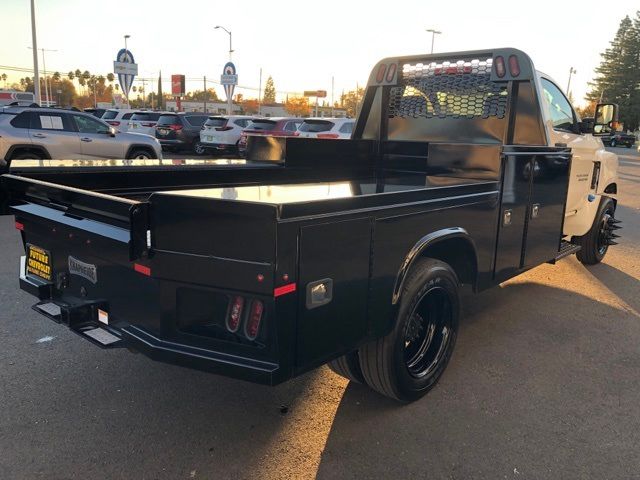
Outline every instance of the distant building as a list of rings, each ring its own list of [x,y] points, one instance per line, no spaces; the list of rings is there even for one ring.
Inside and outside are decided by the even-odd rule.
[[[0,106],[5,106],[18,101],[22,105],[27,105],[35,102],[35,95],[31,92],[27,92],[12,90],[6,90],[0,89]]]

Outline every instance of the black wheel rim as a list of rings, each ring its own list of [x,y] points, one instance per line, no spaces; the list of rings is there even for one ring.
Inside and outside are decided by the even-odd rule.
[[[600,221],[600,226],[597,239],[597,246],[596,244],[597,251],[600,256],[604,256],[607,250],[609,245],[609,241],[612,231],[610,227],[613,216],[613,210],[609,209],[604,211]]]
[[[445,355],[452,338],[452,324],[453,316],[451,300],[446,290],[441,287],[434,287],[425,292],[414,309],[405,327],[404,344],[404,356],[406,368],[412,377],[422,378],[431,374],[437,369]]]

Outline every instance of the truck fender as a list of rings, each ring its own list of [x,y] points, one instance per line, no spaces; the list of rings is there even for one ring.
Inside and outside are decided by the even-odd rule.
[[[460,227],[452,227],[439,230],[426,235],[416,242],[404,259],[396,277],[391,304],[396,305],[400,298],[405,279],[416,259],[425,256],[441,260],[451,265],[460,280],[470,281],[475,288],[477,277],[477,250],[471,237],[465,229]],[[456,249],[462,247],[465,254],[459,255]],[[472,265],[462,264],[468,258]],[[446,250],[446,243],[452,247],[451,251]],[[441,247],[436,250],[436,246]]]
[[[598,183],[596,194],[607,194],[610,196],[617,194],[618,173],[619,161],[617,155],[607,151],[603,150],[597,152],[595,160],[600,162],[600,176]]]

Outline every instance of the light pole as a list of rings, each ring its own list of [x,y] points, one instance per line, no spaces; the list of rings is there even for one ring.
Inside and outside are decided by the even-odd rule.
[[[42,52],[43,70],[44,78],[45,96],[47,100],[47,105],[48,107],[51,100],[52,92],[52,88],[48,85],[45,56],[45,52],[56,52],[59,50],[51,49],[40,48],[41,54]],[[34,47],[26,47],[31,49]]]
[[[39,80],[38,60],[37,55],[37,36],[36,31],[35,8],[35,0],[31,0],[31,15],[32,37],[33,62],[34,68],[34,93],[36,101],[40,106],[41,102],[41,94]]]
[[[229,61],[233,60],[232,59],[232,55],[233,51],[232,46],[232,32],[222,26],[215,26],[214,29],[221,29],[225,31],[229,36]]]
[[[569,91],[571,82],[572,74],[574,74],[578,72],[572,67],[570,67],[568,82],[567,87],[567,95],[569,95]]]
[[[127,40],[132,36],[128,34],[124,34],[125,50],[125,60],[129,59],[128,58],[128,51]],[[129,93],[128,89],[125,88],[125,96],[127,104],[127,107],[130,108],[129,101]]]
[[[432,33],[431,52],[431,54],[433,54],[434,48],[434,43],[435,35],[438,34],[442,34],[442,32],[434,29],[426,29],[426,31]]]

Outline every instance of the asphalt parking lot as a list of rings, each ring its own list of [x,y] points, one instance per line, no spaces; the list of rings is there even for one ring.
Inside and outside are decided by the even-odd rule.
[[[620,158],[621,193],[617,216],[624,222],[620,244],[609,251],[604,263],[587,269],[573,257],[554,265],[545,265],[482,294],[465,296],[465,313],[453,359],[437,387],[422,400],[404,407],[355,384],[350,384],[324,367],[283,385],[269,388],[157,363],[124,350],[103,351],[29,309],[35,300],[17,287],[18,258],[23,252],[11,217],[0,217],[0,411],[0,479],[163,479],[400,478],[467,479],[471,478],[596,479],[638,478],[640,470],[640,157],[635,150],[616,148]]]

